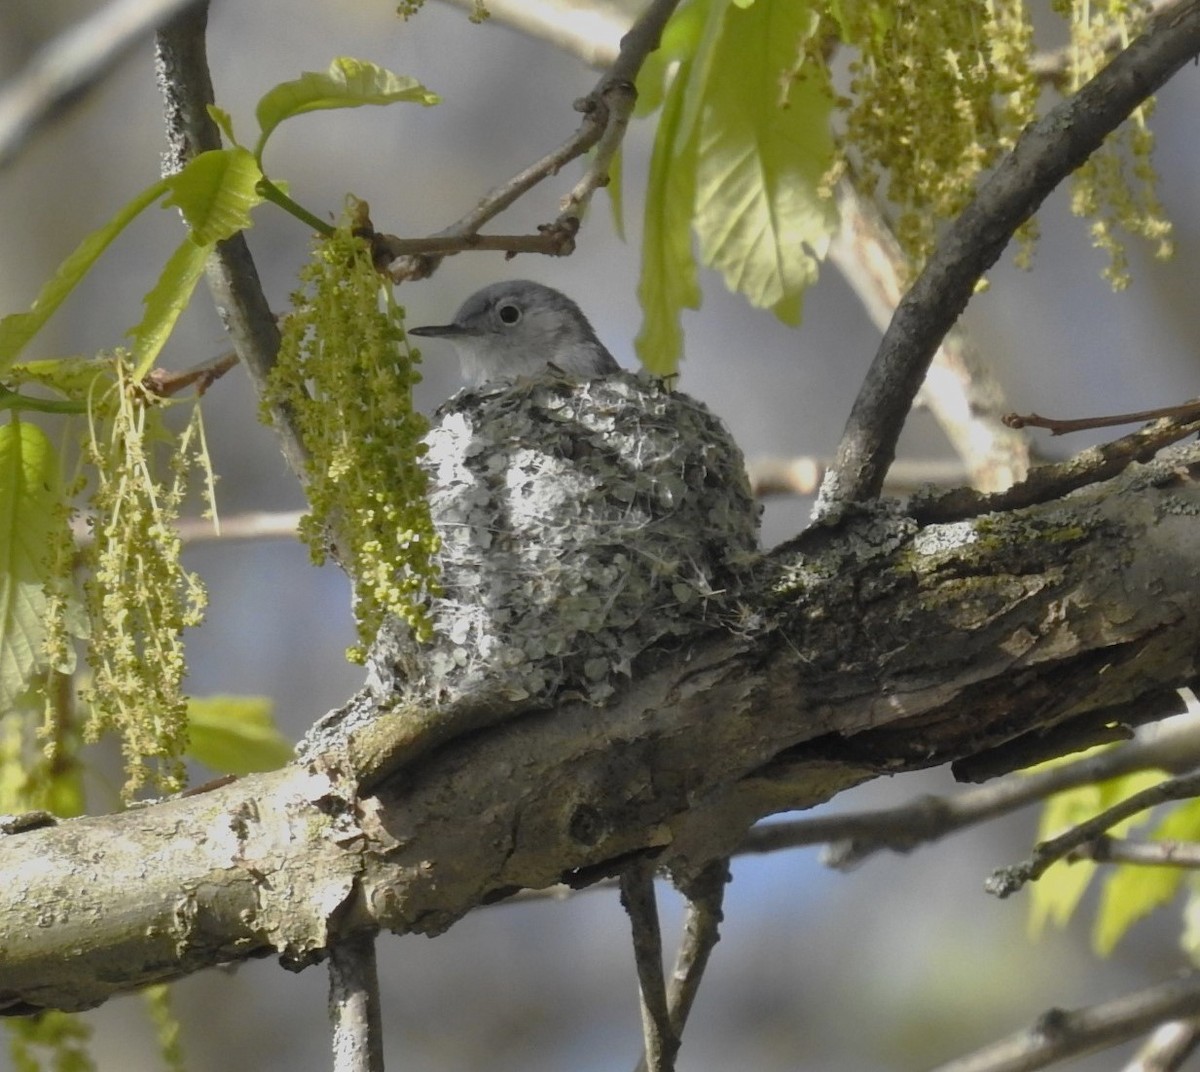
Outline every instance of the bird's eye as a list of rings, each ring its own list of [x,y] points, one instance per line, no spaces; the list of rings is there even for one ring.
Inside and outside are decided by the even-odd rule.
[[[497,310],[497,314],[502,322],[507,325],[515,325],[521,318],[521,309],[515,304],[507,303],[499,306]]]

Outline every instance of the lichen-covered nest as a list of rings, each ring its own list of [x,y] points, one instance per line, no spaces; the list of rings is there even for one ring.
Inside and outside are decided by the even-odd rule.
[[[462,392],[445,405],[427,439],[433,520],[441,540],[441,595],[433,601],[434,640],[419,646],[399,620],[386,623],[370,655],[368,685],[378,694],[428,703],[480,698],[502,706],[530,704],[572,692],[598,704],[607,701],[642,651],[661,640],[728,617],[739,578],[757,552],[758,510],[749,493],[742,455],[722,424],[700,403],[648,379],[625,374],[582,383],[555,378]]]

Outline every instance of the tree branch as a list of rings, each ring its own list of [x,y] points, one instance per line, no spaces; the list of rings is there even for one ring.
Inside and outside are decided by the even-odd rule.
[[[941,523],[1026,507],[1055,500],[1090,484],[1112,478],[1134,462],[1149,460],[1165,447],[1200,432],[1200,418],[1189,422],[1162,420],[1121,438],[1083,451],[1066,461],[1035,467],[1024,481],[1003,491],[992,493],[979,493],[970,488],[958,488],[918,496],[909,504],[912,515],[922,521]]]
[[[1018,864],[995,870],[985,884],[985,889],[1001,898],[1007,897],[1041,876],[1051,864],[1060,860],[1083,845],[1096,839],[1116,823],[1167,801],[1193,798],[1200,794],[1200,772],[1168,779],[1154,786],[1133,794],[1092,818],[1049,840],[1039,843],[1029,859]]]
[[[620,877],[621,902],[630,918],[639,986],[644,1045],[644,1060],[649,1072],[673,1072],[680,1040],[673,1027],[668,1006],[663,970],[661,933],[654,887],[654,866],[649,860],[640,860],[622,870]]]
[[[328,969],[330,977],[329,1007],[333,1031],[332,1048],[332,1072],[383,1072],[382,1022],[374,934],[360,933],[335,940],[330,944]]]
[[[318,957],[335,935],[383,929],[437,933],[474,908],[525,888],[587,884],[647,850],[682,883],[735,850],[754,820],[782,809],[810,806],[877,775],[935,766],[1066,725],[1104,731],[1116,703],[1152,702],[1195,679],[1200,648],[1199,489],[1186,474],[1200,462],[1200,446],[1193,445],[1067,501],[988,519],[985,539],[964,524],[919,529],[898,515],[865,515],[834,530],[820,527],[763,559],[739,599],[742,615],[704,624],[636,657],[629,684],[603,710],[565,697],[552,709],[520,708],[489,730],[447,736],[419,762],[364,794],[358,735],[413,732],[410,716],[387,691],[365,690],[346,706],[351,738],[302,764],[113,816],[88,817],[0,837],[0,945],[7,951],[0,1006],[10,1012],[94,1006],[116,992],[274,950],[296,967]]]
[[[1034,772],[1013,774],[978,789],[969,790],[952,797],[925,795],[892,808],[770,823],[753,828],[735,854],[768,852],[817,844],[827,845],[823,863],[838,870],[849,870],[880,850],[906,853],[971,826],[1009,814],[1063,791],[1152,768],[1185,773],[1200,765],[1200,725],[1193,718],[1155,728],[1150,736],[1073,762]]]
[[[818,504],[819,513],[831,515],[849,503],[877,497],[894,454],[896,442],[937,346],[964,309],[982,273],[995,262],[1017,228],[1029,218],[1045,198],[1070,172],[1077,168],[1130,113],[1200,51],[1200,0],[1178,0],[1162,7],[1143,34],[1075,94],[1024,131],[1013,150],[981,186],[970,206],[950,225],[919,276],[898,307],[855,402],[838,450],[836,468],[827,476]]]
[[[636,100],[635,80],[647,56],[659,46],[660,34],[680,0],[652,0],[621,41],[620,49],[611,66],[588,95],[575,105],[585,118],[576,132],[567,141],[490,192],[472,211],[450,226],[427,239],[405,240],[387,235],[373,235],[372,240],[377,262],[393,262],[387,268],[395,281],[425,278],[435,270],[444,254],[470,248],[503,248],[513,253],[532,251],[561,255],[571,253],[581,214],[595,190],[608,182],[608,169],[624,135]],[[595,146],[598,150],[583,177],[562,202],[556,220],[539,227],[539,235],[523,237],[509,247],[496,236],[475,237],[480,228],[544,179],[559,172],[562,167]],[[433,242],[433,252],[420,244]]]
[[[126,54],[155,29],[188,9],[199,7],[204,0],[115,0],[83,19],[42,47],[0,91],[0,168],[10,164],[30,137],[44,125],[63,115],[69,106],[114,68]]]
[[[1049,1009],[1032,1027],[974,1053],[938,1067],[934,1072],[1032,1072],[1063,1060],[1111,1047],[1153,1029],[1166,1021],[1200,1014],[1200,977],[1191,976],[1162,983],[1108,1002],[1077,1010]]]
[[[214,100],[206,53],[207,2],[172,22],[158,33],[156,41],[156,73],[166,112],[168,147],[163,163],[164,174],[175,173],[197,154],[220,147],[220,132],[206,110]],[[207,279],[219,314],[260,398],[264,397],[279,348],[280,332],[266,299],[244,235],[240,233],[218,245],[206,264]],[[306,480],[306,453],[290,407],[276,402],[269,411],[287,463],[303,484]]]

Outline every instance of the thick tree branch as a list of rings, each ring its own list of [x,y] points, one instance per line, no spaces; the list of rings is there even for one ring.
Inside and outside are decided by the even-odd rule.
[[[519,710],[491,730],[452,737],[364,797],[353,743],[303,764],[115,816],[84,818],[0,838],[0,944],[7,950],[0,1009],[85,1008],[125,989],[272,950],[299,966],[327,949],[332,936],[384,928],[435,934],[475,907],[520,889],[593,882],[648,849],[684,883],[737,848],[752,822],[775,811],[812,805],[878,774],[933,766],[1070,726],[1077,739],[1104,732],[1115,705],[1155,702],[1196,679],[1200,635],[1200,536],[1193,521],[1200,499],[1187,467],[1200,464],[1200,447],[1194,445],[1060,502],[971,523],[919,528],[899,515],[866,515],[838,530],[818,528],[763,560],[754,583],[739,594],[743,614],[644,652],[626,689],[603,710],[565,698],[552,710]],[[403,710],[387,709],[388,696],[365,692],[352,700],[354,733],[412,732]]]
[[[1200,50],[1200,0],[1179,0],[1162,7],[1141,36],[1082,88],[1024,131],[1014,148],[981,187],[970,205],[948,228],[925,267],[897,309],[853,407],[839,448],[836,468],[826,477],[818,508],[825,514],[879,494],[902,427],[937,347],[965,307],[980,277],[998,258],[1011,237],[1056,186],[1100,146],[1106,136]]]

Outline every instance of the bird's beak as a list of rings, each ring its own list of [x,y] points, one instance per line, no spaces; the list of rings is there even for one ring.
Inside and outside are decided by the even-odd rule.
[[[419,326],[406,329],[407,334],[423,337],[452,337],[466,334],[465,330],[460,325],[452,324]]]

